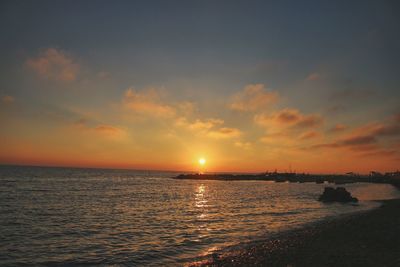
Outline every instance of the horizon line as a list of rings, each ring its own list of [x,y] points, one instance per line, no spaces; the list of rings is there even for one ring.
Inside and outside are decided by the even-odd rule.
[[[106,167],[91,167],[89,166],[85,167],[81,166],[61,165],[51,165],[19,164],[15,163],[11,164],[7,163],[0,163],[0,167],[26,167],[49,168],[60,168],[83,169],[88,169],[113,170],[139,171],[163,172],[186,173],[199,173],[199,171],[192,171],[194,170],[187,171],[179,170],[153,169],[131,168]],[[356,175],[366,175],[372,172],[375,172],[383,174],[397,172],[400,170],[386,171],[382,172],[378,171],[372,171],[372,170],[367,173],[355,172],[351,171],[342,173],[324,173],[302,172],[289,172],[286,170],[279,172],[278,169],[274,169],[278,173],[292,173],[299,174],[304,173],[302,174],[323,175],[342,175],[352,173]],[[215,171],[205,172],[205,174],[214,174],[218,173],[231,174],[251,174],[270,173],[274,172],[262,171]]]

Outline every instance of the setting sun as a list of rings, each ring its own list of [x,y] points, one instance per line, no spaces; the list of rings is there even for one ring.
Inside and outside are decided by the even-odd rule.
[[[200,158],[198,161],[201,166],[204,166],[206,162],[207,161],[203,158]]]

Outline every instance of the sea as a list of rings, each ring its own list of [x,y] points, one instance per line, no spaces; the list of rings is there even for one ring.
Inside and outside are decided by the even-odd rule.
[[[316,200],[327,184],[303,183],[278,183],[266,181],[233,181],[177,180],[172,178],[180,173],[172,172],[97,169],[38,167],[0,166],[0,266],[181,266],[206,259],[213,255],[254,242],[265,240],[278,233],[301,227],[308,224],[379,207],[381,199],[399,198],[399,193],[392,185],[380,184],[356,183],[343,186],[361,200],[356,204],[325,204]]]

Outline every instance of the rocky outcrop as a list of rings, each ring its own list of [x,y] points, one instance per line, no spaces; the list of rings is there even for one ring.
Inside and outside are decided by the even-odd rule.
[[[319,197],[319,201],[326,202],[339,202],[343,203],[350,202],[358,202],[358,199],[352,196],[351,195],[344,187],[337,187],[336,189],[332,187],[325,187],[323,194]]]

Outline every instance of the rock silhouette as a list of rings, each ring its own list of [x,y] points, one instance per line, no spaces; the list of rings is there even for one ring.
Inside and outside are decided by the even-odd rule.
[[[337,187],[336,189],[332,187],[325,187],[323,194],[319,197],[319,201],[326,202],[339,202],[343,203],[350,202],[358,202],[357,198],[351,196],[350,192],[349,192],[343,187]]]

